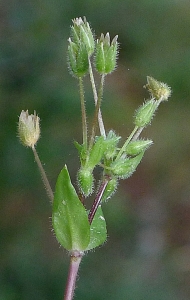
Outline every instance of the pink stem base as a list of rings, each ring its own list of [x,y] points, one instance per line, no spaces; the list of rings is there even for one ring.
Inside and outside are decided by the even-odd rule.
[[[79,267],[83,255],[84,254],[77,251],[71,254],[70,264],[68,276],[65,292],[64,296],[64,300],[71,300],[73,299],[75,287],[77,275]]]

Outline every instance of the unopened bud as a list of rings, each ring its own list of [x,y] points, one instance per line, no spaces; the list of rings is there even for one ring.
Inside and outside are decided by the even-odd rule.
[[[110,37],[108,32],[105,36],[102,34],[99,40],[97,40],[96,54],[95,61],[96,70],[100,73],[102,74],[106,74],[110,73],[115,70],[117,57],[118,51],[118,44],[117,40],[118,36],[116,35],[110,45]]]
[[[107,146],[105,151],[104,154],[104,155],[107,161],[108,160],[113,159],[116,154],[118,147],[117,148],[118,143],[121,138],[120,136],[117,136],[113,130],[110,130],[106,138],[106,142]]]
[[[134,122],[135,125],[139,127],[144,127],[148,125],[151,121],[157,108],[159,103],[156,100],[152,99],[146,102],[141,106],[139,107],[135,113]]]
[[[133,156],[135,156],[142,152],[143,150],[143,152],[148,149],[153,142],[152,140],[135,140],[137,141],[133,141],[129,143],[126,149],[126,154]]]
[[[82,167],[77,174],[79,187],[81,191],[85,196],[86,197],[93,193],[93,184],[94,180],[93,176],[92,171],[91,169],[84,168]]]
[[[112,172],[113,174],[119,178],[125,179],[129,177],[133,174],[141,160],[144,154],[144,152],[142,152],[133,158],[121,158],[120,160],[113,162],[112,166],[111,164]]]
[[[171,88],[166,84],[162,82],[160,82],[153,78],[154,77],[147,76],[147,84],[145,85],[150,93],[151,95],[151,97],[155,98],[157,100],[162,100],[160,101],[168,100],[168,99],[171,95]]]
[[[34,116],[33,114],[29,115],[28,113],[28,109],[27,111],[22,110],[22,111],[19,118],[18,129],[18,135],[23,145],[29,147],[34,147],[34,146],[37,142],[40,136],[40,128],[39,124],[40,118],[37,116],[35,110],[34,112]]]
[[[78,18],[74,19],[73,20],[73,25],[71,28],[71,35],[74,42],[79,45],[81,44],[85,47],[88,54],[88,56],[91,56],[93,54],[95,45],[93,34],[88,22],[87,23],[85,16],[83,21],[81,17]]]

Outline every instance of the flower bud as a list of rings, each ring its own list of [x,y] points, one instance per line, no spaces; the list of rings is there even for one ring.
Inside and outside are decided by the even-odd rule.
[[[102,74],[106,74],[110,73],[114,70],[116,66],[116,62],[118,51],[118,44],[117,40],[118,36],[116,35],[112,41],[110,46],[110,37],[108,32],[105,36],[102,34],[99,40],[97,40],[96,53],[95,62],[95,66],[97,71]]]
[[[141,160],[144,154],[144,152],[142,152],[133,158],[122,158],[122,157],[117,161],[113,162],[112,166],[111,164],[112,172],[113,174],[119,178],[125,179],[129,177],[133,174]]]
[[[112,130],[110,130],[106,138],[106,142],[107,146],[105,151],[104,154],[104,155],[107,160],[112,159],[113,159],[116,154],[117,150],[117,145],[121,137],[116,135],[114,131]]]
[[[81,191],[85,196],[86,197],[93,193],[93,183],[94,179],[93,177],[92,170],[87,168],[81,167],[81,168],[78,172],[77,176],[79,187]]]
[[[151,121],[157,108],[159,103],[156,100],[152,99],[146,102],[141,106],[139,107],[135,113],[134,122],[135,125],[139,127],[144,127],[148,125]]]
[[[135,156],[142,152],[143,150],[143,152],[148,149],[153,142],[152,140],[135,140],[137,141],[133,141],[129,143],[126,149],[126,154],[133,156]]]
[[[108,200],[116,191],[118,183],[118,180],[116,178],[112,178],[108,183],[103,194],[101,202],[102,200],[102,202]]]
[[[34,147],[34,146],[37,142],[40,136],[40,128],[39,124],[40,118],[37,116],[35,111],[34,110],[34,115],[31,114],[31,115],[28,114],[28,110],[26,111],[22,110],[22,111],[19,118],[18,129],[18,135],[22,144],[25,146],[30,147]]]
[[[73,20],[73,25],[71,28],[71,35],[73,39],[73,41],[79,46],[81,43],[86,49],[87,53],[89,57],[93,54],[95,46],[94,38],[90,27],[88,21],[87,23],[85,16],[84,18],[84,22],[81,17],[80,17]]]
[[[171,95],[171,88],[166,84],[162,82],[160,82],[153,78],[154,77],[147,76],[147,84],[145,85],[150,93],[151,95],[151,97],[156,98],[154,99],[163,101],[168,100],[168,99]]]

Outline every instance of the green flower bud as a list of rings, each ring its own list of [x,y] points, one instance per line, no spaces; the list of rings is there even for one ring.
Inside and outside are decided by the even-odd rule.
[[[102,198],[101,202],[102,200],[102,202],[107,200],[113,196],[113,195],[116,191],[118,183],[118,180],[116,178],[112,178],[108,183],[103,194]]]
[[[142,152],[143,150],[143,152],[148,149],[153,142],[152,140],[135,140],[137,141],[133,141],[129,143],[126,149],[126,152],[128,155],[135,156]]]
[[[34,115],[31,114],[31,115],[28,114],[28,110],[26,111],[22,110],[22,111],[19,118],[18,129],[18,135],[23,145],[29,147],[34,147],[34,146],[37,142],[40,136],[40,129],[39,122],[40,120],[35,111],[34,110]]]
[[[68,41],[69,42],[68,49],[68,60],[69,68],[72,74],[77,77],[82,77],[88,73],[89,64],[88,59],[88,54],[85,45],[81,44],[79,44],[79,45],[75,43],[69,38]]]
[[[118,161],[113,162],[112,166],[111,164],[112,172],[113,174],[119,178],[120,178],[124,179],[129,177],[133,174],[141,160],[144,154],[144,152],[142,152],[133,158],[125,158],[121,157]]]
[[[106,142],[107,146],[105,151],[104,154],[104,155],[107,160],[114,158],[114,157],[116,154],[117,149],[117,145],[121,137],[116,135],[114,131],[110,130],[106,138]]]
[[[89,57],[93,54],[95,46],[94,38],[90,27],[88,21],[87,23],[85,16],[83,21],[81,17],[80,17],[73,20],[73,25],[71,28],[71,35],[74,42],[78,45],[82,44],[85,47]]]
[[[110,37],[108,32],[105,36],[102,34],[99,40],[97,40],[96,53],[95,62],[95,66],[97,71],[102,74],[106,74],[110,73],[115,70],[117,57],[118,51],[118,44],[117,40],[118,36],[116,35],[112,41],[110,46]]]
[[[141,106],[139,107],[135,113],[134,124],[139,127],[144,127],[148,125],[151,121],[157,108],[159,103],[156,100],[152,99],[146,102]]]
[[[163,101],[168,100],[168,99],[171,95],[171,88],[166,84],[162,82],[160,82],[153,78],[154,77],[147,76],[147,85],[144,87],[147,87],[149,92],[150,92],[151,96],[157,100],[159,100]]]
[[[81,191],[85,196],[86,197],[93,193],[93,184],[94,180],[93,176],[92,171],[91,169],[81,167],[81,168],[78,172],[77,176],[79,187]]]

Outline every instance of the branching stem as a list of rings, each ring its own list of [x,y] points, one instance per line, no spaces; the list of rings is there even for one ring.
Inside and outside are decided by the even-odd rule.
[[[108,176],[105,176],[99,188],[98,192],[91,208],[88,216],[89,222],[91,224],[95,215],[96,212],[101,202],[102,197],[106,187],[109,181],[110,180]]]
[[[140,127],[136,126],[135,127],[129,136],[120,150],[115,160],[116,161],[120,158],[125,150],[126,147],[132,139],[139,128]]]
[[[91,135],[89,147],[89,151],[91,149],[93,145],[94,139],[96,132],[98,120],[98,115],[100,111],[101,102],[103,93],[103,89],[104,85],[105,76],[104,73],[101,77],[101,80],[98,94],[98,98],[96,104],[94,118],[93,122]]]
[[[92,87],[94,99],[95,105],[97,105],[98,99],[97,91],[96,89],[94,77],[92,69],[92,67],[91,62],[89,57],[89,69],[90,79]],[[106,137],[105,129],[103,121],[101,111],[99,107],[98,114],[98,120],[100,132],[103,137]]]

